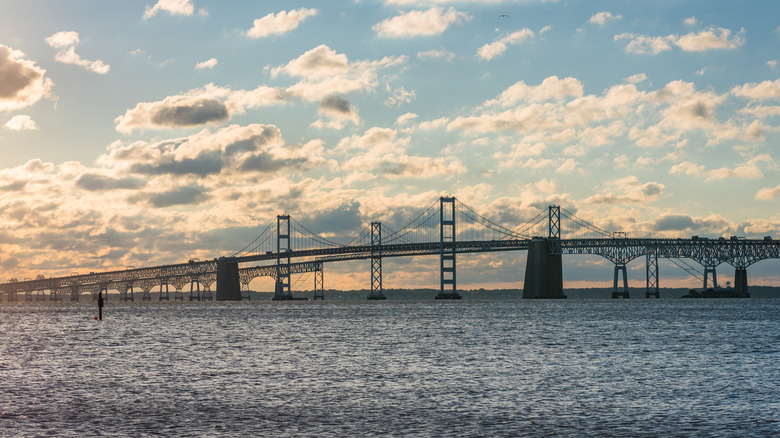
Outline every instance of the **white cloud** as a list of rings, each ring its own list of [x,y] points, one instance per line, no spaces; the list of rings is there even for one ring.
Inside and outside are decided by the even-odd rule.
[[[190,16],[194,14],[195,9],[190,0],[159,0],[153,7],[147,6],[144,13],[143,18],[145,20],[155,16],[159,11],[165,11],[173,15],[181,15]],[[207,12],[203,8],[198,11],[200,15],[207,15]]]
[[[633,75],[625,79],[626,82],[631,83],[639,83],[644,82],[647,78],[646,74],[642,73],[637,74]]]
[[[766,62],[767,66],[774,70],[777,66],[778,65],[778,61],[776,60],[770,60]]]
[[[342,166],[344,170],[360,172],[366,178],[371,178],[380,175],[390,179],[409,178],[429,178],[454,175],[464,173],[466,169],[457,158],[442,156],[435,157],[413,156],[408,154],[407,147],[409,142],[408,138],[398,139],[396,131],[391,129],[374,127],[368,130],[362,135],[355,135],[341,139],[337,147],[337,151],[346,152],[351,156]]]
[[[34,120],[28,115],[16,115],[9,120],[4,126],[4,128],[15,131],[32,130],[37,130],[38,126]]]
[[[669,171],[670,174],[680,174],[692,176],[702,176],[704,173],[706,168],[704,166],[695,164],[689,161],[683,161],[672,166]]]
[[[452,61],[456,55],[453,53],[443,49],[439,50],[431,49],[426,51],[417,53],[417,59],[431,59],[440,58],[444,59],[448,61]]]
[[[271,13],[259,19],[255,19],[253,23],[253,27],[247,32],[247,36],[254,38],[259,38],[283,34],[291,31],[297,28],[308,17],[316,16],[319,10],[315,9],[301,8],[288,11],[281,11],[275,14]]]
[[[776,99],[780,99],[780,79],[773,81],[766,80],[759,83],[747,83],[743,85],[732,88],[731,93],[739,97],[743,97],[757,100]]]
[[[210,69],[214,67],[218,64],[218,60],[215,58],[211,58],[207,60],[196,64],[195,68],[196,70],[205,69]]]
[[[3,78],[0,82],[0,111],[11,111],[31,106],[41,99],[52,97],[52,89],[54,85],[50,78],[45,77],[46,70],[41,68],[33,61],[24,58],[25,53],[0,44],[0,73]]]
[[[699,25],[698,24],[699,22],[698,21],[694,16],[687,18],[684,20],[684,24],[691,26]]]
[[[387,83],[386,90],[391,95],[383,102],[387,106],[400,106],[400,105],[412,102],[416,97],[416,92],[413,90],[407,90],[403,87],[399,87],[394,89]]]
[[[75,46],[80,42],[78,33],[74,31],[63,31],[56,33],[45,39],[51,47],[60,49],[55,56],[55,60],[63,63],[77,65],[95,73],[102,74],[107,74],[111,67],[100,60],[92,61],[82,59],[75,51]]]
[[[287,88],[286,92],[290,95],[309,101],[320,101],[326,96],[333,94],[344,95],[353,92],[375,89],[378,84],[378,70],[407,62],[407,57],[385,57],[376,61],[362,61],[350,62],[345,54],[339,54],[325,45],[320,45],[284,65],[270,69],[271,78],[274,78],[281,74],[301,78],[299,82]]]
[[[225,122],[234,114],[241,113],[246,109],[283,103],[287,97],[284,92],[271,87],[261,86],[254,90],[232,90],[208,84],[204,88],[192,90],[182,95],[169,96],[161,101],[153,102],[142,102],[115,119],[117,132],[128,134],[137,129],[170,129],[189,128]]]
[[[621,19],[623,15],[617,14],[619,15],[614,15],[610,12],[602,11],[604,12],[599,12],[590,17],[589,22],[592,24],[597,24],[602,26],[608,22],[608,21],[612,21]]]
[[[676,46],[685,51],[704,51],[721,49],[722,50],[735,49],[741,47],[744,43],[744,29],[732,37],[730,29],[711,27],[696,33],[690,33],[680,36],[676,35],[658,36],[648,36],[626,33],[615,35],[614,41],[625,39],[630,40],[625,49],[626,53],[647,54],[656,55],[664,51],[672,50],[672,46]]]
[[[521,30],[514,32],[499,39],[491,43],[485,44],[478,49],[477,54],[479,57],[488,61],[502,54],[507,50],[507,46],[511,44],[518,44],[525,40],[533,38],[535,34],[530,29],[526,28]]]
[[[448,29],[451,24],[472,19],[471,15],[458,11],[451,7],[445,11],[445,10],[439,7],[434,7],[427,10],[413,10],[385,20],[372,26],[372,30],[374,30],[380,38],[404,38],[418,36],[430,36],[439,35]]]
[[[760,200],[769,200],[773,199],[780,198],[780,184],[779,186],[763,188],[758,191],[755,196],[755,199]]]

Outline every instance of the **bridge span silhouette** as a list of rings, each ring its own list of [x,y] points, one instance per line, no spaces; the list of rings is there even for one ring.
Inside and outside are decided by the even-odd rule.
[[[717,287],[716,267],[726,262],[735,269],[734,292],[736,296],[749,296],[747,268],[758,261],[780,258],[780,241],[768,236],[761,239],[749,239],[740,237],[630,238],[623,233],[606,231],[555,205],[548,206],[531,220],[512,230],[480,214],[454,197],[441,197],[400,230],[393,230],[379,222],[372,222],[348,243],[339,243],[317,235],[288,215],[278,215],[256,239],[234,254],[203,261],[191,260],[185,263],[47,278],[41,275],[34,279],[13,280],[0,284],[0,291],[8,302],[44,300],[61,300],[66,296],[77,302],[81,293],[91,293],[94,298],[111,290],[119,291],[120,300],[135,300],[135,291],[141,291],[141,300],[151,300],[152,289],[159,288],[159,300],[170,300],[173,285],[173,300],[185,300],[185,286],[189,284],[188,300],[241,300],[249,297],[249,282],[264,275],[275,280],[274,300],[294,300],[291,276],[305,273],[314,273],[314,299],[324,299],[324,265],[350,260],[370,260],[370,292],[367,299],[386,299],[382,283],[382,259],[395,257],[439,256],[440,289],[436,299],[461,299],[457,284],[457,259],[459,254],[510,251],[528,251],[524,277],[523,298],[553,299],[566,297],[563,290],[563,255],[598,255],[614,263],[612,298],[629,298],[627,266],[633,260],[644,257],[646,266],[646,298],[659,297],[659,258],[669,260],[701,280],[704,289]],[[216,294],[210,289],[216,282]]]

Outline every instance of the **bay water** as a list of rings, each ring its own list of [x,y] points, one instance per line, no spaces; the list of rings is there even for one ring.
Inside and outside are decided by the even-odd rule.
[[[96,321],[95,303],[20,303],[0,305],[0,436],[360,436],[514,437],[519,436],[780,436],[780,299],[542,300],[384,301],[119,303],[113,296],[104,309],[104,321]]]

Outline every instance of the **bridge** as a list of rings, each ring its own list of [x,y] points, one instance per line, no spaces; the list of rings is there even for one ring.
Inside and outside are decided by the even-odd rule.
[[[370,292],[367,299],[385,299],[382,283],[382,260],[390,257],[439,256],[440,289],[436,299],[461,299],[457,286],[457,259],[459,254],[507,251],[527,251],[523,298],[566,298],[563,290],[562,255],[598,255],[614,263],[613,298],[629,298],[627,266],[633,260],[644,257],[646,266],[646,298],[659,297],[658,258],[667,259],[701,279],[704,288],[717,286],[716,267],[726,262],[735,269],[734,294],[748,297],[747,268],[760,260],[780,258],[780,241],[767,236],[762,239],[749,239],[738,237],[712,239],[694,236],[687,238],[629,238],[623,233],[606,231],[557,206],[549,206],[529,221],[512,230],[482,215],[453,197],[441,197],[400,230],[395,231],[379,222],[372,222],[348,243],[339,243],[317,235],[288,215],[278,215],[253,242],[234,254],[204,261],[192,259],[185,263],[47,278],[41,275],[34,279],[13,280],[0,284],[0,292],[11,303],[24,296],[25,301],[43,300],[61,301],[66,296],[77,302],[81,293],[91,293],[95,299],[99,293],[117,290],[121,300],[135,300],[135,292],[140,291],[142,300],[151,300],[152,289],[159,288],[159,300],[170,300],[173,285],[173,300],[212,300],[240,300],[248,297],[249,282],[264,275],[275,280],[274,300],[294,300],[292,279],[293,274],[314,273],[314,299],[324,299],[323,272],[326,264],[350,260],[370,260]],[[240,266],[253,263],[264,263],[256,266]],[[210,291],[216,282],[216,295]],[[688,260],[698,264],[700,268],[691,265]],[[189,294],[183,290],[189,283]]]

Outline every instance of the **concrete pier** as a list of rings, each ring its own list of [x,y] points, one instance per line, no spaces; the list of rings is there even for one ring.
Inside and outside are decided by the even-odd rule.
[[[551,254],[548,239],[537,237],[531,241],[528,251],[528,255],[526,267],[523,294],[523,299],[556,299],[567,298],[563,292],[562,275],[562,258],[561,254]]]
[[[747,277],[747,273],[746,269],[737,268],[735,271],[734,283],[735,293],[738,296],[749,297],[748,284]]]
[[[222,258],[217,260],[217,285],[216,298],[219,302],[228,300],[239,301],[242,299],[239,277],[239,267],[237,262],[228,261],[227,259]]]

